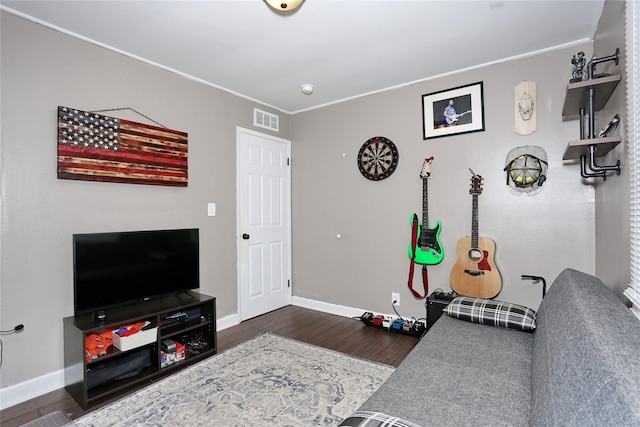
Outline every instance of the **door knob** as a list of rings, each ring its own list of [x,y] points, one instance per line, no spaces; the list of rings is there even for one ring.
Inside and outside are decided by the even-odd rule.
[[[248,240],[250,237],[250,235],[245,233],[242,236],[242,237],[244,240]]]

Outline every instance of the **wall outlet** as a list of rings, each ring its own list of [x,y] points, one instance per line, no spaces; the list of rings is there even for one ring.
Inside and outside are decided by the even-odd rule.
[[[400,306],[400,294],[395,292],[392,292],[392,298],[391,300],[393,305],[398,306]]]

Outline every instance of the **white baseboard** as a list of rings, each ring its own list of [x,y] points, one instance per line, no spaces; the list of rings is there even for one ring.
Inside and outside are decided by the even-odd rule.
[[[344,306],[300,297],[292,297],[292,305],[314,310],[330,314],[338,315],[343,317],[354,318],[359,318],[366,312],[370,312],[375,315],[381,315],[387,317],[398,317],[398,315],[396,314],[377,312],[367,309]]]
[[[11,386],[0,389],[0,411],[7,408],[50,392],[59,389],[64,388],[64,370],[62,369]]]
[[[223,330],[236,325],[240,324],[240,318],[239,313],[234,313],[221,318],[216,320],[216,330],[218,331]]]
[[[369,310],[344,306],[305,298],[293,296],[292,299],[292,305],[332,314],[350,318],[359,317],[365,312]]]
[[[64,369],[56,371],[4,388],[0,389],[0,411],[7,408],[61,388],[65,388],[64,375]],[[343,306],[294,296],[292,299],[292,305],[350,318],[359,317],[367,310],[356,308]],[[216,320],[216,329],[219,331],[240,324],[240,318],[239,313],[235,313]]]

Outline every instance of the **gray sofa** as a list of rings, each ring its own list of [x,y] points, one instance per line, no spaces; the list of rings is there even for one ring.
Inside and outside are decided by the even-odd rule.
[[[359,408],[360,414],[346,420],[343,425],[359,425],[357,419],[379,413],[399,418],[388,425],[454,426],[640,426],[640,321],[598,278],[567,268],[555,279],[538,310],[533,333],[475,323],[444,315],[434,325],[385,383]]]

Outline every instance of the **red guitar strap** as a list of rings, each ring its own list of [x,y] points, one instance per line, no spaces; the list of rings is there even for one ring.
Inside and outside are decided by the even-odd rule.
[[[412,239],[411,237],[412,253],[413,255],[410,261],[410,266],[408,282],[408,286],[415,298],[421,299],[426,298],[428,291],[428,278],[427,265],[422,265],[422,277],[423,281],[424,295],[420,295],[417,291],[413,289],[413,280],[414,272],[416,249],[416,245],[418,234],[418,226],[419,222],[416,214],[413,215],[412,230]]]

